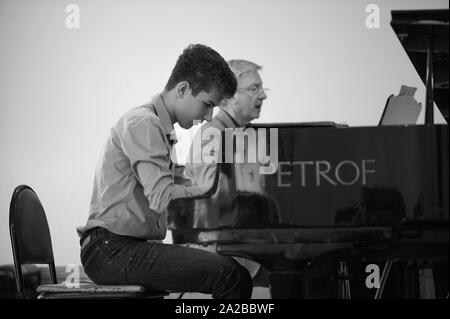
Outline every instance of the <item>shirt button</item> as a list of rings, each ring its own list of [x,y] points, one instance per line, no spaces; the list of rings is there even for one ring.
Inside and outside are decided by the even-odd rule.
[[[108,244],[108,240],[105,240],[105,244]]]

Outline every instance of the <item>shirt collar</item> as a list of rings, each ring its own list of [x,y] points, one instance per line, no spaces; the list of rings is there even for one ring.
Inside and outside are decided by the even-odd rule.
[[[153,96],[151,100],[151,104],[155,107],[156,114],[160,120],[162,124],[164,130],[164,134],[165,134],[167,138],[175,143],[177,142],[177,138],[170,116],[166,107],[162,99],[160,94]]]
[[[234,118],[230,112],[222,107],[223,108],[220,108],[218,113],[216,114],[216,118],[223,123],[226,128],[233,128],[240,127],[244,126],[242,125]]]

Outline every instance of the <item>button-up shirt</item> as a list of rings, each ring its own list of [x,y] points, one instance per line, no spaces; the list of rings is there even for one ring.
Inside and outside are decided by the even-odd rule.
[[[173,125],[161,95],[157,95],[147,104],[132,109],[123,115],[111,130],[96,169],[88,221],[85,226],[77,228],[79,234],[95,227],[103,227],[116,234],[152,240],[164,239],[166,232],[166,209],[170,201],[177,198],[195,196],[204,192],[202,187],[178,185],[174,183],[175,165],[171,159],[173,139],[176,141]]]

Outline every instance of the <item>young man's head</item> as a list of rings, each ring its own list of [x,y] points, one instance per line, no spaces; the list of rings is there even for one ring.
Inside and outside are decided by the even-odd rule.
[[[176,121],[183,128],[190,128],[196,120],[200,121],[205,120],[210,121],[212,117],[213,108],[219,104],[223,98],[229,98],[234,95],[237,87],[237,82],[233,73],[224,59],[214,50],[206,46],[199,44],[194,44],[185,49],[178,59],[170,77],[165,87],[165,91],[170,93],[172,111]]]
[[[223,102],[223,107],[233,109],[234,113],[237,115],[238,119],[246,124],[254,119],[259,118],[262,104],[267,97],[262,86],[262,81],[258,72],[262,67],[250,61],[242,60],[229,60],[228,64],[235,75],[238,83],[237,90],[233,98]]]

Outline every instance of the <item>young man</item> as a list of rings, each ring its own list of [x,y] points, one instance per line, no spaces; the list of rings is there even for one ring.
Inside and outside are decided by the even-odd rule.
[[[247,60],[232,60],[227,63],[237,79],[238,88],[233,97],[222,101],[219,111],[212,121],[202,125],[197,133],[196,140],[201,140],[202,144],[201,148],[194,150],[194,145],[191,145],[190,153],[185,166],[185,176],[195,185],[200,185],[210,189],[214,181],[217,164],[203,162],[197,164],[195,160],[202,157],[194,152],[203,151],[209,142],[208,138],[202,139],[200,135],[209,128],[214,128],[222,132],[227,128],[241,128],[253,120],[259,118],[263,101],[267,98],[259,72],[261,66]],[[257,193],[264,193],[259,174],[250,174],[255,170],[251,165],[235,164],[236,174],[236,185],[230,182],[229,178],[222,173],[219,176],[218,188],[216,192],[211,198],[205,199],[203,203],[199,204],[196,210],[195,221],[195,226],[205,228],[229,225],[232,208],[232,203],[238,191],[247,191]],[[261,285],[266,286],[268,283],[267,274],[258,263],[242,258],[235,258],[248,269],[254,280],[255,285]],[[215,252],[216,248],[212,245],[205,247],[197,245],[190,246]]]
[[[77,229],[81,236],[81,260],[87,275],[95,282],[101,284],[137,284],[161,290],[189,291],[210,294],[215,298],[247,298],[251,297],[252,281],[247,270],[231,258],[196,249],[160,243],[166,234],[166,209],[169,203],[173,199],[201,194],[208,190],[201,186],[182,186],[174,183],[174,165],[171,160],[171,146],[173,138],[173,124],[177,123],[184,128],[190,128],[195,120],[211,120],[213,108],[224,98],[233,96],[237,85],[233,74],[221,56],[211,48],[199,44],[189,46],[180,56],[162,93],[153,97],[150,103],[134,108],[123,115],[112,129],[101,155],[96,171],[89,218],[86,225]]]

